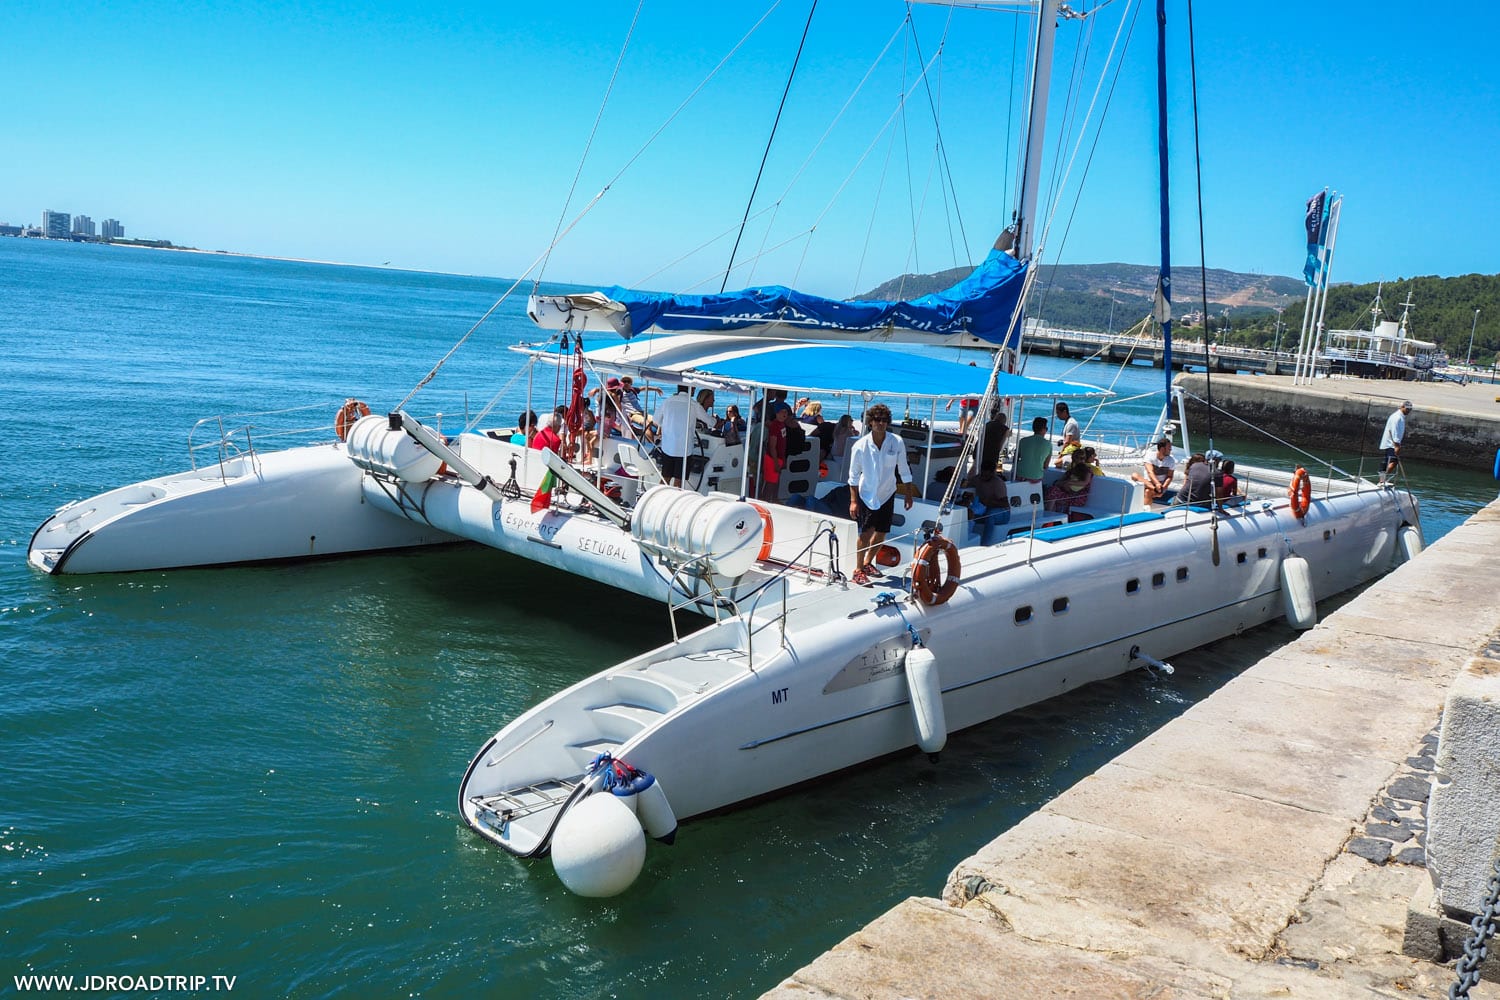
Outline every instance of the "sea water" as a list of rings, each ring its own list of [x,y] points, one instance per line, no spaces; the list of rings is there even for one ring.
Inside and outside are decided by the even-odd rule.
[[[915,750],[736,811],[685,824],[674,848],[652,845],[639,883],[616,900],[584,900],[566,893],[545,861],[519,861],[467,831],[454,808],[458,782],[473,752],[509,718],[568,684],[671,637],[663,607],[475,546],[262,567],[52,578],[29,569],[24,558],[31,531],[61,503],[188,466],[188,431],[199,418],[324,403],[314,422],[325,428],[346,395],[381,409],[398,403],[509,287],[500,280],[0,238],[0,372],[3,376],[0,557],[0,993],[24,975],[234,977],[234,991],[248,996],[455,996],[500,990],[541,997],[756,996],[908,895],[934,895],[958,861],[1293,635],[1279,624],[1175,658],[1174,677],[1136,672],[953,736],[937,765]],[[511,344],[535,335],[514,297],[483,323],[410,405],[453,424],[477,413],[502,385],[495,424],[511,423],[529,388]],[[1431,541],[1495,495],[1488,476],[1410,463]],[[1160,386],[1161,372],[1088,364],[1067,375],[1130,395]],[[1158,403],[1143,401],[1120,408],[1146,430]],[[1071,364],[1036,358],[1029,373],[1063,375]],[[545,380],[529,382],[532,401],[554,398]]]

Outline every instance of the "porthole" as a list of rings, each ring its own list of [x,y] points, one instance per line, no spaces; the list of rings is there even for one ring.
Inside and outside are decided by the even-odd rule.
[[[1236,560],[1237,564],[1246,564],[1248,557],[1248,553],[1242,551],[1237,554]]]
[[[1126,581],[1125,590],[1127,594],[1131,594],[1138,593],[1140,588],[1140,582],[1139,578],[1132,578]]]
[[[1176,569],[1176,580],[1180,582],[1188,580],[1188,568],[1185,566],[1181,566]]]
[[[1052,604],[1052,611],[1054,615],[1059,615],[1067,612],[1070,600],[1066,597],[1055,598]]]
[[[1030,621],[1032,616],[1032,606],[1023,606],[1016,609],[1014,616],[1014,620],[1016,624],[1023,624]]]
[[[1263,559],[1268,558],[1268,549],[1265,547],[1260,547],[1258,550],[1258,558]]]
[[[1159,588],[1165,585],[1165,572],[1155,572],[1152,577],[1152,584],[1153,588]]]

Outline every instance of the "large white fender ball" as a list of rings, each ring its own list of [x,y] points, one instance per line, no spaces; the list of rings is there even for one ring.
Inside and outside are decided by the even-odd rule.
[[[633,883],[642,869],[646,851],[645,835],[632,810],[612,794],[592,794],[571,806],[560,819],[552,838],[551,851],[555,871],[565,886],[577,895],[588,897],[609,897],[621,893]]]

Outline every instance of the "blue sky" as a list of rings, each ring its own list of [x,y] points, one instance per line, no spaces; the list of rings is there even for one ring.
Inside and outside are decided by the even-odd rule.
[[[130,235],[213,249],[495,276],[519,275],[548,245],[635,10],[635,3],[491,4],[8,1],[0,14],[7,70],[0,221],[37,223],[44,208],[121,219]],[[1302,204],[1326,185],[1346,195],[1333,278],[1348,281],[1500,271],[1500,200],[1492,193],[1500,142],[1500,72],[1490,51],[1500,20],[1494,5],[1199,3],[1195,6],[1207,261],[1213,267],[1296,276],[1302,267]],[[939,172],[928,92],[917,84],[901,115],[898,98],[917,78],[918,60],[900,2],[821,0],[744,238],[731,284],[785,283],[828,294],[853,294],[905,270],[932,271],[980,258],[1009,216],[1021,87],[1011,53],[1027,27],[1015,14],[917,8],[915,37],[929,60],[943,40],[943,58],[929,75],[949,165]],[[807,2],[715,4],[647,0],[582,174],[570,216],[607,183],[768,8],[764,22],[742,49],[640,156],[551,258],[545,276],[561,281],[717,291],[807,13]],[[1081,196],[1069,189],[1046,248],[1051,261],[1154,263],[1157,253],[1153,4],[1139,13]],[[1183,0],[1172,0],[1174,264],[1198,262]],[[1082,28],[1068,22],[1059,35],[1052,124],[1058,127]],[[1135,8],[1116,0],[1095,18],[1083,103],[1121,15]],[[961,235],[938,174],[952,174]],[[807,155],[847,101],[849,106],[810,162]]]

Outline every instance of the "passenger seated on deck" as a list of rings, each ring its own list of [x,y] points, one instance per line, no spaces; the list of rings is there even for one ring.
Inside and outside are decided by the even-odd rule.
[[[1094,474],[1085,462],[1076,462],[1069,465],[1061,478],[1046,490],[1044,497],[1046,510],[1066,513],[1074,507],[1086,505]]]
[[[664,390],[655,386],[635,387],[632,375],[620,376],[621,400],[623,410],[632,425],[647,443],[656,443],[658,430],[655,421],[646,413],[642,404],[642,394],[653,392],[663,396]]]
[[[1189,459],[1185,467],[1183,485],[1173,502],[1194,504],[1211,502],[1213,498],[1213,476],[1212,467],[1203,453],[1194,453]]]
[[[841,485],[832,489],[824,496],[820,498],[809,494],[792,494],[787,499],[785,506],[804,509],[828,516],[850,519],[849,512],[850,502],[848,485]]]
[[[746,423],[738,408],[737,404],[730,404],[726,409],[724,417],[718,423],[714,431],[715,435],[723,438],[726,446],[735,446],[741,443],[746,429]]]
[[[935,502],[941,501],[946,493],[954,475],[954,468],[950,466],[937,471],[927,489],[924,499]]]
[[[1011,514],[1005,478],[1002,473],[992,469],[985,469],[973,478],[974,497],[970,510],[980,531],[981,545],[990,545],[1001,533],[1001,526],[1010,523]]]
[[[1074,452],[1072,460],[1073,465],[1081,462],[1086,465],[1095,476],[1102,476],[1106,474],[1098,461],[1097,453],[1095,447],[1087,446]]]
[[[1238,499],[1239,489],[1238,481],[1234,474],[1235,464],[1232,459],[1226,459],[1221,463],[1216,482],[1217,491],[1217,497],[1221,504],[1228,500]]]
[[[1004,446],[1009,434],[1008,416],[998,402],[991,409],[991,417],[983,426],[980,433],[981,441],[978,471],[982,473],[986,471],[1004,471],[1001,467],[1001,458]]]
[[[563,425],[563,419],[555,412],[547,415],[543,422],[541,428],[531,437],[530,448],[541,450],[550,450],[560,455],[562,454],[563,443],[560,431]]]
[[[577,453],[572,457],[577,461],[588,465],[591,457],[597,455],[598,443],[598,431],[596,415],[587,400],[584,400],[582,410],[582,429],[576,437]]]
[[[851,414],[846,413],[839,418],[834,427],[828,454],[830,458],[841,459],[846,455],[849,444],[860,436],[859,432],[855,425],[854,419]]]
[[[1156,443],[1155,452],[1146,458],[1141,473],[1132,474],[1131,479],[1144,484],[1144,499],[1147,504],[1156,503],[1169,488],[1175,472],[1175,458],[1172,454],[1172,444],[1169,438],[1162,438]]]
[[[1014,473],[1015,480],[1024,480],[1034,484],[1041,484],[1051,453],[1051,444],[1047,437],[1048,422],[1046,417],[1039,416],[1033,419],[1033,433],[1020,439],[1017,445]]]
[[[537,417],[534,411],[528,409],[518,416],[517,430],[511,434],[510,443],[523,447],[528,446],[537,431]]]

